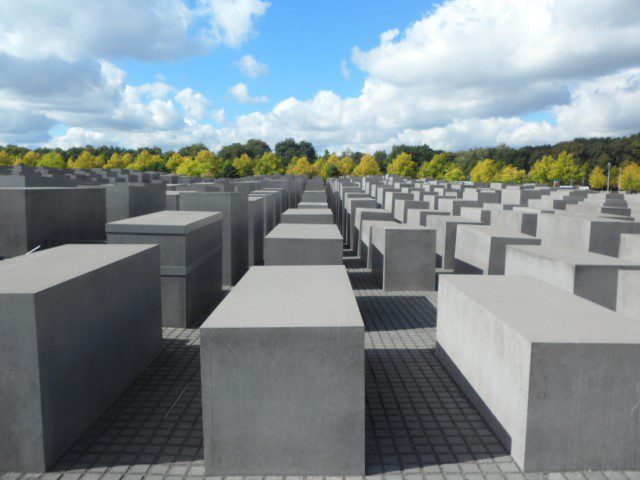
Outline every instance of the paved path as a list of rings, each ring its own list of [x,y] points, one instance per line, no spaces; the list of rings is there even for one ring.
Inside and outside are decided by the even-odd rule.
[[[541,474],[523,475],[505,450],[435,357],[436,294],[432,292],[385,293],[376,287],[369,272],[356,266],[354,259],[345,255],[345,261],[366,327],[367,479],[394,480],[504,480],[543,479]],[[164,332],[164,348],[162,354],[150,367],[102,417],[83,438],[64,455],[51,473],[43,475],[13,474],[0,475],[1,480],[25,480],[39,478],[46,480],[171,480],[203,478],[203,463],[198,338],[198,330],[166,328]],[[546,475],[550,480],[640,480],[639,472],[578,472]],[[251,477],[247,480],[258,480],[264,477]],[[297,480],[303,477],[288,477]]]

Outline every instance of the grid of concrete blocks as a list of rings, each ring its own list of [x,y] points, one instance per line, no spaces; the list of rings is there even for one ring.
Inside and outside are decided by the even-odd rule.
[[[380,367],[378,355],[371,355],[372,323],[379,313],[353,291],[364,274],[383,299],[406,299],[385,310],[383,321],[391,325],[407,319],[403,310],[412,298],[431,299],[411,307],[417,319],[433,318],[432,304],[438,304],[437,329],[421,340],[433,365],[446,374],[492,442],[489,451],[509,451],[516,472],[640,469],[640,220],[640,198],[625,193],[598,193],[579,188],[414,180],[395,176],[330,178],[284,175],[215,180],[147,172],[6,167],[0,170],[0,375],[0,472],[48,472],[79,448],[90,430],[105,422],[110,410],[152,371],[161,385],[165,370],[156,366],[166,354],[166,332],[183,332],[196,350],[197,366],[183,369],[187,380],[169,412],[187,395],[198,400],[190,410],[191,428],[202,439],[184,447],[188,458],[203,457],[193,472],[213,477],[286,476],[359,476],[387,473],[371,467],[370,459],[385,452],[385,440],[372,442],[372,413],[392,408],[383,384],[371,390],[365,380]],[[426,393],[417,409],[433,409],[439,397]],[[185,438],[178,429],[165,435],[168,444],[180,445]]]

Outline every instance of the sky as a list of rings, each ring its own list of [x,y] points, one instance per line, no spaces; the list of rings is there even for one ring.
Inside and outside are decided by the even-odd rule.
[[[287,137],[311,141],[318,150],[389,150],[394,144],[428,144],[434,148],[454,150],[503,144],[514,146],[547,144],[579,137],[628,135],[640,131],[640,0],[459,0],[437,1],[397,0],[135,0],[0,0],[0,144],[60,147],[92,145],[115,145],[131,148],[151,146],[173,149],[200,142],[215,150],[234,142],[260,137],[271,145]]]

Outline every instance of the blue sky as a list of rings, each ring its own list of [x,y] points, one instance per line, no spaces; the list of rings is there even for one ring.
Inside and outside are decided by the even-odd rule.
[[[506,144],[514,146],[552,143],[577,137],[629,135],[640,130],[640,3],[636,0],[522,0],[370,1],[199,0],[110,0],[107,9],[103,0],[0,0],[0,144],[75,146],[107,144],[129,147],[159,146],[172,149],[200,141],[214,149],[233,142],[259,137],[272,145],[286,137],[311,141],[317,149],[374,151],[402,143],[423,144],[450,150]]]

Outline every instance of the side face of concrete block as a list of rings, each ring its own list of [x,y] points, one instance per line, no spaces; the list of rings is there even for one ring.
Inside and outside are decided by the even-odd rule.
[[[364,475],[364,328],[344,267],[253,267],[201,328],[201,350],[205,468],[207,475]]]
[[[0,471],[44,471],[84,433],[160,352],[162,340],[161,328],[159,250],[155,245],[68,245],[2,262],[0,266],[0,312],[10,308],[11,314],[0,316],[0,366],[5,373],[0,378]],[[26,398],[28,388],[32,399]]]
[[[27,220],[25,191],[20,189],[0,188],[0,219],[2,217],[3,227],[0,231],[0,257],[11,257],[21,255],[25,253],[36,246],[29,243],[27,232]]]
[[[324,209],[311,209],[295,208],[293,209],[289,209],[282,214],[281,223],[315,224],[333,224],[333,214],[328,208]]]
[[[515,461],[526,471],[543,471],[629,469],[637,468],[640,448],[633,439],[637,433],[637,424],[629,421],[629,412],[635,411],[640,374],[635,367],[640,359],[640,324],[592,303],[530,277],[503,277],[445,276],[441,281],[438,316],[437,353],[456,380],[488,419],[492,427],[510,449]]]
[[[408,291],[435,290],[435,231],[420,227],[373,225],[371,243],[372,271],[386,291]]]

